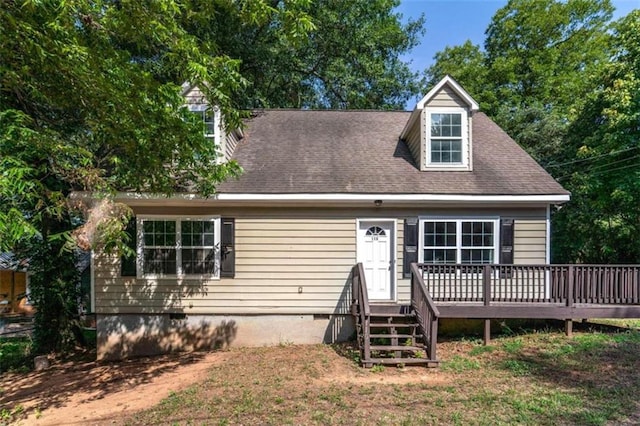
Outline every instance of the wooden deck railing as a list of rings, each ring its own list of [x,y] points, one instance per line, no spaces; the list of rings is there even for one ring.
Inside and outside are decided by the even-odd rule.
[[[359,317],[360,328],[357,330],[361,351],[361,359],[365,363],[371,356],[369,332],[370,334],[370,322],[371,316],[366,281],[362,263],[357,263],[352,269],[352,313]]]
[[[420,330],[423,336],[425,343],[425,347],[429,359],[436,360],[436,352],[438,328],[438,319],[440,315],[439,311],[429,293],[417,264],[413,263],[411,267],[412,276],[411,281],[411,303],[420,325]]]
[[[569,307],[578,304],[619,305],[640,305],[640,265],[457,265],[416,264],[431,297],[437,302],[479,302],[486,305],[493,302],[538,303],[562,304]]]

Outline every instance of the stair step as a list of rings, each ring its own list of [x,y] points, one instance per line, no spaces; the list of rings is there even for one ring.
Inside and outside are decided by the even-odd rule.
[[[412,313],[379,313],[371,312],[371,317],[379,317],[400,318],[410,318],[414,316],[414,314]]]
[[[363,363],[366,364],[385,364],[389,365],[406,364],[404,365],[411,364],[415,365],[418,364],[427,364],[430,366],[436,366],[438,363],[438,361],[425,358],[370,358]]]
[[[400,328],[417,327],[420,325],[416,323],[371,323],[369,328],[389,328],[393,327]]]
[[[424,347],[415,346],[397,345],[394,346],[390,345],[374,345],[370,346],[371,351],[372,350],[381,351],[413,351],[424,350]]]
[[[369,337],[372,338],[385,338],[389,339],[394,338],[402,339],[417,338],[417,336],[414,336],[410,334],[370,334]]]

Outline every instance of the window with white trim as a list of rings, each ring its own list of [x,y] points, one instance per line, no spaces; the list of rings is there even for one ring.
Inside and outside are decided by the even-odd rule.
[[[200,108],[191,107],[191,112],[199,118],[197,119],[202,121],[203,135],[210,141],[215,143],[216,131],[216,113],[213,108],[200,106]]]
[[[447,168],[468,167],[468,118],[467,113],[464,109],[458,108],[444,108],[442,109],[430,109],[427,113],[427,118],[426,163],[427,167],[443,167]]]
[[[420,262],[436,264],[485,264],[496,263],[499,242],[498,235],[498,219],[425,219],[420,221]]]
[[[194,276],[215,278],[219,277],[220,261],[220,219],[216,217],[176,218],[152,217],[138,217],[138,246],[139,260],[138,271],[145,277],[173,277]]]

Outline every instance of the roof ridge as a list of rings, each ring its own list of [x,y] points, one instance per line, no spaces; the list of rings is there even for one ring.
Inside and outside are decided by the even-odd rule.
[[[287,112],[345,112],[365,112],[369,113],[373,112],[386,113],[409,113],[412,111],[404,110],[393,110],[371,109],[309,109],[287,108],[256,108],[249,110],[252,112],[278,111]]]

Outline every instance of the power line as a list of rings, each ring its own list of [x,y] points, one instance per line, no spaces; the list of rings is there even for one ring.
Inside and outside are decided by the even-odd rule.
[[[602,154],[595,156],[582,159],[577,159],[561,163],[550,164],[545,167],[557,167],[566,165],[573,164],[600,158],[614,155],[626,152],[640,148],[640,146],[635,146],[621,150],[608,153]]]
[[[589,176],[596,176],[604,174],[615,171],[623,170],[633,168],[640,168],[640,164],[633,164],[629,165],[616,168],[605,170],[603,170],[589,174]],[[565,179],[572,176],[573,175],[565,175],[558,178],[557,177],[557,181]]]
[[[586,170],[588,172],[596,169],[600,169],[606,167],[608,167],[615,164],[627,162],[634,159],[639,158],[640,158],[640,155],[637,155],[630,157],[619,160],[604,164],[598,165],[596,165],[592,167],[587,167]]]

